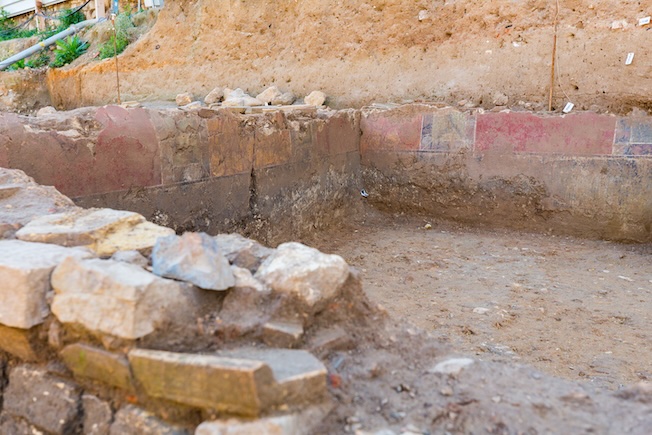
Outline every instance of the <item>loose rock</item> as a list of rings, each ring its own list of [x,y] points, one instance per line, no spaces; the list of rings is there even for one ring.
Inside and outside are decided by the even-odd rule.
[[[497,93],[494,93],[492,101],[495,106],[504,106],[508,104],[509,100],[509,98],[504,94],[500,92],[495,92]]]
[[[204,233],[186,233],[181,236],[172,235],[158,239],[152,253],[152,261],[153,273],[160,276],[182,280],[190,282],[203,289],[216,290],[226,290],[236,283],[228,261],[220,249],[217,241]]]
[[[115,420],[111,426],[110,435],[190,435],[185,429],[167,424],[152,414],[146,411],[132,405],[127,405],[119,410],[116,414]]]
[[[177,105],[180,106],[184,106],[193,102],[193,98],[192,94],[188,93],[182,93],[177,95],[175,100]]]
[[[208,105],[214,104],[219,102],[223,99],[224,95],[224,89],[220,87],[217,87],[212,90],[209,93],[204,99],[204,103]]]
[[[253,240],[244,237],[238,234],[220,234],[214,237],[222,251],[232,265],[248,269],[251,273],[255,273],[262,262],[274,252],[274,250],[266,247]]]
[[[452,358],[441,362],[435,365],[432,369],[428,370],[429,373],[434,373],[454,375],[458,374],[465,368],[476,362],[472,359],[468,358]]]
[[[262,102],[267,104],[272,103],[273,100],[279,98],[283,95],[276,86],[272,86],[263,91],[255,97]]]
[[[83,428],[84,435],[108,435],[113,417],[113,413],[109,404],[95,396],[87,394],[82,395],[82,404],[84,413]]]
[[[296,97],[294,93],[290,92],[286,92],[281,95],[273,99],[272,98],[271,104],[276,105],[290,105],[294,103],[296,99]]]
[[[291,242],[279,245],[275,252],[264,261],[254,276],[269,286],[275,291],[296,295],[310,307],[318,308],[336,295],[343,285],[349,274],[349,267],[341,256],[325,254],[313,248],[308,247],[300,243]]]
[[[113,254],[111,258],[112,260],[119,261],[132,264],[137,265],[144,268],[149,264],[149,260],[145,257],[138,251],[134,250],[127,251],[118,251]]]
[[[312,105],[318,107],[322,106],[324,103],[326,99],[326,94],[320,91],[314,91],[307,95],[304,99],[305,104]]]
[[[55,294],[52,304],[52,311],[62,323],[77,323],[94,332],[104,333],[127,339],[134,339],[146,336],[165,324],[182,324],[194,318],[194,310],[198,308],[196,290],[187,284],[165,279],[150,273],[135,265],[111,260],[77,260],[69,258],[56,268],[52,275],[52,284]]]

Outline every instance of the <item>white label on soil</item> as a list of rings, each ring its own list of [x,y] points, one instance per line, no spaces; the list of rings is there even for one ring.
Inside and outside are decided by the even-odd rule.
[[[634,56],[634,55],[633,51],[632,53],[628,53],[625,64],[628,65],[632,64]]]
[[[638,22],[639,26],[643,26],[651,23],[651,18],[649,15],[648,17],[640,18]]]
[[[572,111],[574,107],[574,104],[570,102],[568,102],[565,106],[563,110],[563,113],[568,113]]]

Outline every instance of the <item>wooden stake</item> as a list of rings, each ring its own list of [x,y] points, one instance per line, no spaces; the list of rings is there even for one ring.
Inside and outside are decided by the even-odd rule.
[[[120,89],[119,76],[118,60],[117,56],[118,54],[117,51],[117,31],[115,27],[115,15],[112,15],[112,21],[114,33],[114,55],[116,71],[117,93],[117,101],[120,106],[121,102]]]
[[[559,0],[556,0],[556,10],[554,20],[554,24],[553,47],[552,52],[551,73],[549,97],[548,111],[552,111],[552,105],[554,85],[555,73],[556,52],[557,38],[557,31],[559,8]]]

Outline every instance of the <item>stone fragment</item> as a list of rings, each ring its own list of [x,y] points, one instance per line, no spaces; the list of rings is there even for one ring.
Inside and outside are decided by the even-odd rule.
[[[51,288],[50,283],[50,276],[53,269],[67,257],[83,258],[92,257],[91,253],[83,249],[77,248],[66,248],[53,245],[37,243],[30,243],[17,240],[0,241],[0,297],[0,324],[18,328],[28,329],[35,325],[42,323],[49,312],[46,295]]]
[[[56,244],[64,246],[92,246],[99,240],[106,237],[110,233],[125,227],[132,227],[145,221],[144,217],[136,213],[109,209],[81,209],[71,212],[55,214],[40,217],[33,220],[15,234],[18,239],[25,241]]]
[[[256,98],[252,97],[239,88],[234,90],[227,93],[227,89],[224,90],[225,98],[221,106],[229,107],[246,106],[246,107],[255,106],[260,106],[265,104]]]
[[[246,95],[243,99],[243,105],[248,107],[263,106],[264,104],[263,102],[256,98]]]
[[[186,111],[191,110],[195,110],[201,108],[202,106],[201,102],[197,101],[194,101],[186,105],[180,107],[180,109]]]
[[[0,434],[5,435],[45,435],[39,429],[31,425],[21,418],[15,417],[5,412],[0,415]]]
[[[123,251],[136,250],[143,253],[149,253],[159,237],[164,237],[176,234],[174,230],[147,221],[128,228],[123,228],[109,234],[105,237],[97,241],[93,248],[98,255],[105,256],[111,255],[118,251]]]
[[[274,308],[266,298],[270,293],[269,289],[255,279],[247,269],[231,266],[237,283],[227,294],[223,302],[218,321],[217,330],[224,339],[233,339],[256,331],[269,319],[268,309]]]
[[[477,307],[473,309],[473,313],[482,315],[487,314],[490,310],[490,309],[483,307]]]
[[[428,373],[436,373],[441,374],[456,375],[460,373],[463,369],[469,366],[474,363],[474,360],[469,358],[452,358],[440,362],[433,367],[432,369],[428,370]]]
[[[226,290],[236,283],[228,261],[220,249],[216,240],[204,233],[192,233],[188,232],[180,236],[173,235],[157,239],[152,254],[152,261],[153,273],[160,276],[191,282],[201,288],[211,290]]]
[[[77,323],[94,332],[104,333],[127,339],[136,339],[147,335],[163,327],[194,321],[194,312],[198,307],[197,290],[187,284],[161,278],[144,270],[136,265],[110,260],[77,260],[69,258],[57,267],[52,275],[52,284],[55,294],[52,304],[52,311],[62,323]]]
[[[231,270],[234,276],[235,282],[233,289],[234,291],[229,294],[235,293],[239,290],[245,289],[249,289],[253,290],[258,293],[263,294],[267,294],[271,291],[262,283],[253,277],[252,272],[248,269],[232,265]]]
[[[0,349],[23,360],[23,361],[30,362],[38,360],[38,356],[39,354],[37,346],[35,345],[38,339],[34,331],[7,327],[0,325]]]
[[[28,366],[17,366],[9,373],[9,384],[4,393],[4,406],[3,411],[15,417],[22,417],[40,429],[53,434],[65,434],[76,433],[79,423],[79,415],[78,410],[80,405],[81,393],[76,385],[68,381],[49,375],[45,370],[32,368]]]
[[[219,87],[216,87],[208,93],[204,99],[204,103],[208,105],[214,104],[220,102],[224,96],[224,92],[223,88]]]
[[[281,322],[269,322],[263,325],[263,334],[262,336],[264,343],[271,347],[284,348],[292,348],[297,346],[300,342],[303,335],[303,328],[302,324]]]
[[[282,94],[276,86],[271,86],[256,96],[256,99],[260,100],[263,103],[270,104],[273,100],[278,98],[282,96]]]
[[[202,408],[208,408],[229,413],[256,416],[269,407],[274,397],[274,379],[271,370],[264,362],[244,359],[229,358],[211,355],[185,354],[151,350],[136,349],[129,352],[129,359],[135,377],[148,395]]]
[[[266,247],[255,241],[234,233],[235,234],[219,234],[214,237],[223,253],[227,258],[231,264],[248,269],[254,274],[262,262],[274,252],[274,250]]]
[[[58,112],[57,111],[53,106],[46,106],[41,108],[36,112],[36,116],[39,117],[50,115]]]
[[[101,382],[108,385],[126,390],[133,391],[133,383],[128,360],[124,356],[93,347],[85,344],[76,343],[65,347],[60,353],[61,358],[68,368],[73,372],[76,377],[86,378]]]
[[[144,268],[149,264],[149,260],[145,257],[137,250],[129,250],[125,251],[118,251],[113,254],[111,258],[112,260],[119,261],[136,265]]]
[[[110,435],[189,435],[188,431],[182,428],[168,424],[158,418],[154,415],[146,411],[132,405],[127,405],[119,410],[115,416],[115,420],[111,426],[110,431]]]
[[[345,350],[353,347],[354,343],[350,335],[344,329],[339,326],[334,326],[328,329],[322,329],[315,334],[310,341],[309,346],[309,350],[313,353],[319,356],[326,355],[331,352],[337,350]]]
[[[504,94],[500,92],[494,92],[492,101],[495,106],[505,106],[509,103],[509,98]]]
[[[295,295],[310,307],[318,308],[337,295],[349,275],[349,267],[341,256],[325,254],[317,250],[296,242],[280,244],[275,252],[264,261],[254,276],[276,291]]]
[[[271,104],[276,105],[290,105],[294,103],[296,99],[296,97],[294,93],[290,92],[285,92],[276,98],[272,99]]]
[[[84,418],[83,421],[83,431],[84,435],[108,435],[113,417],[113,413],[109,403],[89,394],[84,394],[82,397],[82,402]]]
[[[186,93],[182,93],[177,95],[175,99],[177,106],[184,106],[189,104],[194,101],[193,100],[193,95],[187,92]]]
[[[33,179],[20,170],[0,168],[0,231],[11,235],[22,226],[35,218],[43,215],[79,209],[71,200],[60,193],[52,187],[38,185]]]
[[[326,94],[320,91],[314,91],[307,95],[304,99],[305,104],[312,105],[317,107],[322,106],[325,102],[326,98]]]
[[[329,405],[323,405],[309,407],[299,412],[291,414],[279,416],[262,418],[252,421],[245,421],[236,419],[232,419],[211,421],[206,421],[199,425],[195,431],[195,435],[250,435],[254,434],[261,435],[305,435],[313,432],[328,413],[332,407]]]
[[[264,362],[270,368],[276,381],[274,399],[275,405],[302,405],[321,402],[327,395],[326,379],[327,371],[324,365],[310,353],[304,350],[247,348],[240,348],[232,350],[217,352],[221,356]]]

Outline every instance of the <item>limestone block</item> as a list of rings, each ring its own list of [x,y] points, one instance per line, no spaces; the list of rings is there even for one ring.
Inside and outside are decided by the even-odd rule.
[[[68,368],[73,372],[75,376],[94,380],[129,391],[133,391],[133,383],[128,361],[124,356],[93,347],[85,344],[76,343],[65,347],[60,353],[61,358]]]
[[[342,257],[335,255],[325,254],[315,249],[296,242],[280,244],[275,252],[264,261],[254,276],[269,286],[275,291],[293,294],[297,296],[309,306],[316,308],[336,296],[349,275],[349,267]]]
[[[193,102],[193,95],[187,92],[186,93],[182,93],[177,95],[175,99],[176,104],[179,106],[184,106],[189,104]]]
[[[53,187],[39,185],[30,177],[20,170],[0,168],[0,228],[11,227],[15,230],[37,217],[44,215],[78,209],[70,199],[60,193]]]
[[[122,228],[109,234],[105,237],[98,240],[92,248],[99,256],[108,256],[113,254],[118,251],[126,251],[135,250],[146,253],[150,251],[159,237],[165,237],[175,234],[174,230],[145,221],[132,227]]]
[[[172,235],[158,239],[152,253],[152,263],[153,273],[162,276],[190,282],[203,289],[216,290],[226,290],[236,283],[228,261],[221,251],[217,242],[209,236],[203,233],[186,233],[181,236]]]
[[[274,250],[266,247],[255,241],[234,233],[235,234],[218,234],[215,238],[220,248],[231,264],[248,269],[254,274],[260,265]]]
[[[326,99],[326,94],[320,91],[314,91],[307,95],[304,99],[305,104],[316,106],[318,107],[323,105]]]
[[[265,363],[260,361],[205,355],[176,353],[151,350],[136,349],[129,352],[129,359],[135,377],[148,395],[202,408],[208,408],[229,413],[253,416],[258,415],[268,407],[273,397],[275,383],[271,370]]]
[[[113,413],[109,403],[89,394],[84,394],[82,397],[82,404],[84,413],[83,426],[83,431],[84,435],[108,435],[113,417]]]
[[[0,242],[0,298],[0,323],[12,327],[28,329],[35,325],[42,323],[49,312],[46,295],[50,288],[50,276],[53,269],[67,257],[82,258],[92,257],[91,253],[81,248],[66,248],[54,245],[35,243],[30,243],[17,240],[5,240]]]
[[[220,356],[245,359],[263,362],[271,369],[276,382],[275,386],[274,401],[275,405],[302,405],[322,402],[327,396],[327,385],[326,381],[327,371],[323,363],[309,352],[302,350],[278,349],[239,348],[233,350],[217,352]]]
[[[94,259],[88,260],[78,260],[69,258],[58,266],[52,274],[52,284],[55,294],[52,304],[52,311],[61,323],[77,323],[94,332],[104,333],[127,339],[135,339],[145,336],[166,325],[173,324],[181,324],[194,321],[194,312],[197,308],[197,290],[187,284],[161,278],[144,270],[138,266],[118,261]]]
[[[263,327],[263,334],[262,336],[264,343],[271,347],[288,348],[295,347],[300,341],[303,335],[303,328],[301,324],[281,322],[267,322]]]
[[[78,387],[72,383],[47,374],[45,370],[32,368],[28,366],[17,366],[9,373],[9,384],[4,393],[4,406],[3,411],[15,417],[22,417],[35,426],[52,434],[65,434],[74,433],[79,417],[78,409],[80,405],[81,393]]]
[[[274,99],[280,98],[283,94],[280,91],[276,86],[271,86],[256,96],[257,99],[264,103],[270,104]]]
[[[50,243],[65,246],[81,246],[92,245],[120,227],[131,227],[145,221],[144,217],[136,213],[109,209],[82,209],[71,212],[42,216],[33,220],[16,233],[16,237],[21,240],[33,242]]]
[[[224,96],[224,92],[223,88],[219,87],[216,87],[207,94],[204,100],[204,103],[208,105],[214,104],[220,102]]]
[[[290,92],[285,92],[279,96],[273,99],[272,98],[271,104],[276,105],[290,105],[294,103],[296,99],[296,97],[294,93]]]
[[[146,411],[132,405],[127,405],[119,410],[115,416],[115,420],[111,426],[110,431],[110,435],[189,435],[185,429],[165,423],[154,415]]]
[[[316,428],[328,413],[332,407],[326,404],[319,406],[313,406],[296,413],[286,415],[263,418],[251,421],[245,421],[236,419],[232,419],[211,421],[206,421],[199,425],[195,431],[195,435],[250,435],[254,434],[261,435],[303,435],[313,433]]]

